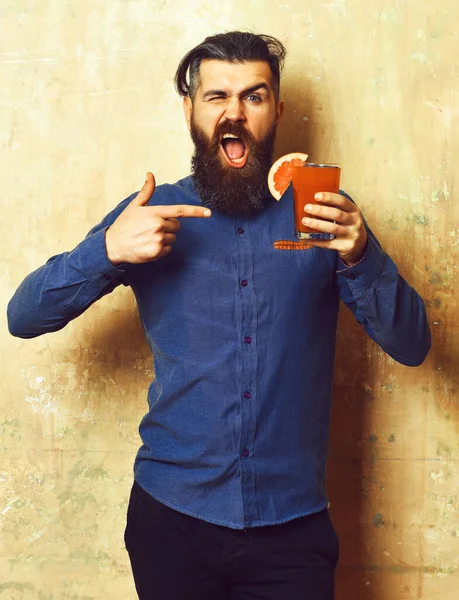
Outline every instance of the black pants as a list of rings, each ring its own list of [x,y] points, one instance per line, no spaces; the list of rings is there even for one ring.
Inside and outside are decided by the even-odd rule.
[[[339,553],[338,541],[327,510],[305,517],[298,518],[285,524],[236,530],[208,523],[173,510],[155,500],[134,482],[129,503],[125,541],[131,563],[139,600],[334,600],[334,573]]]

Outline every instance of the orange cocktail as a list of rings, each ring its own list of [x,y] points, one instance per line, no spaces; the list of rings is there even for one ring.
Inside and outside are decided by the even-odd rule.
[[[305,204],[318,204],[314,197],[317,192],[326,192],[339,193],[341,166],[334,164],[324,164],[306,163],[302,166],[293,167],[292,174],[292,181],[294,204],[294,210],[295,232],[296,237],[302,239],[333,239],[332,234],[320,233],[302,224],[302,218],[308,215],[304,211]]]

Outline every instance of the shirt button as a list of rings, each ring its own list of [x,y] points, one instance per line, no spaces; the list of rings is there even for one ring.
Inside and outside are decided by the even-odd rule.
[[[240,282],[242,287],[246,287],[248,284],[247,280],[243,279],[242,278],[241,282]]]
[[[245,447],[242,451],[242,455],[243,457],[247,457],[249,456],[249,452]]]
[[[350,273],[348,276],[349,279],[351,280],[355,280],[356,276],[354,273]]]
[[[247,344],[251,344],[252,340],[252,338],[248,336],[247,335],[244,339],[244,342]]]
[[[241,227],[240,226],[237,230],[238,233],[242,235],[243,233],[244,235],[244,229]]]
[[[251,392],[247,390],[243,393],[244,398],[249,399],[251,398]]]

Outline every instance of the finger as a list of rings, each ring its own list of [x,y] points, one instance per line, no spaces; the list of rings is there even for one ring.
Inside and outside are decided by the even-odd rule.
[[[147,172],[145,182],[142,188],[135,198],[132,200],[131,205],[136,206],[145,206],[148,202],[153,194],[155,189],[155,178],[151,172]]]
[[[353,212],[357,209],[356,205],[347,198],[339,194],[332,193],[328,192],[318,192],[314,197],[316,201],[321,203],[321,204],[334,206],[346,212]]]
[[[157,206],[148,206],[143,208],[142,215],[145,228],[150,228],[159,231],[173,233],[177,232],[180,228],[181,224],[179,220],[175,218],[164,218],[158,215]]]
[[[346,230],[346,228],[337,223],[327,221],[320,219],[316,219],[308,217],[304,217],[302,220],[302,224],[320,233],[328,233],[333,234],[337,237],[344,237]]]
[[[168,255],[172,250],[172,247],[169,245],[165,245],[157,255],[155,259],[155,260],[163,257]]]
[[[171,205],[159,206],[154,206],[155,210],[155,214],[165,219],[174,219],[191,217],[202,218],[206,218],[211,216],[211,211],[207,208],[199,206],[187,205]]]
[[[179,220],[174,218],[170,218],[168,219],[164,219],[163,221],[163,225],[162,230],[165,232],[170,233],[174,233],[178,231],[180,229],[181,225]]]
[[[176,235],[172,233],[165,233],[163,237],[163,244],[166,246],[171,246],[176,240]]]
[[[308,216],[312,215],[314,217],[331,221],[335,221],[342,224],[350,225],[353,221],[353,217],[348,213],[343,210],[333,207],[316,204],[305,204],[304,210],[308,215]]]

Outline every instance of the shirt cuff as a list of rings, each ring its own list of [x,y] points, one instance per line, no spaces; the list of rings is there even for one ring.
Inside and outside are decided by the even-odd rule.
[[[108,227],[106,227],[86,237],[80,244],[78,248],[81,252],[81,269],[86,276],[88,280],[105,282],[119,280],[126,272],[127,265],[123,264],[116,266],[112,264],[108,258],[105,241],[105,235]]]
[[[377,280],[384,268],[385,254],[383,250],[370,234],[368,240],[365,254],[359,262],[352,266],[347,266],[339,257],[339,264],[342,268],[337,270],[337,274],[346,279],[354,295],[358,295],[373,284]]]

